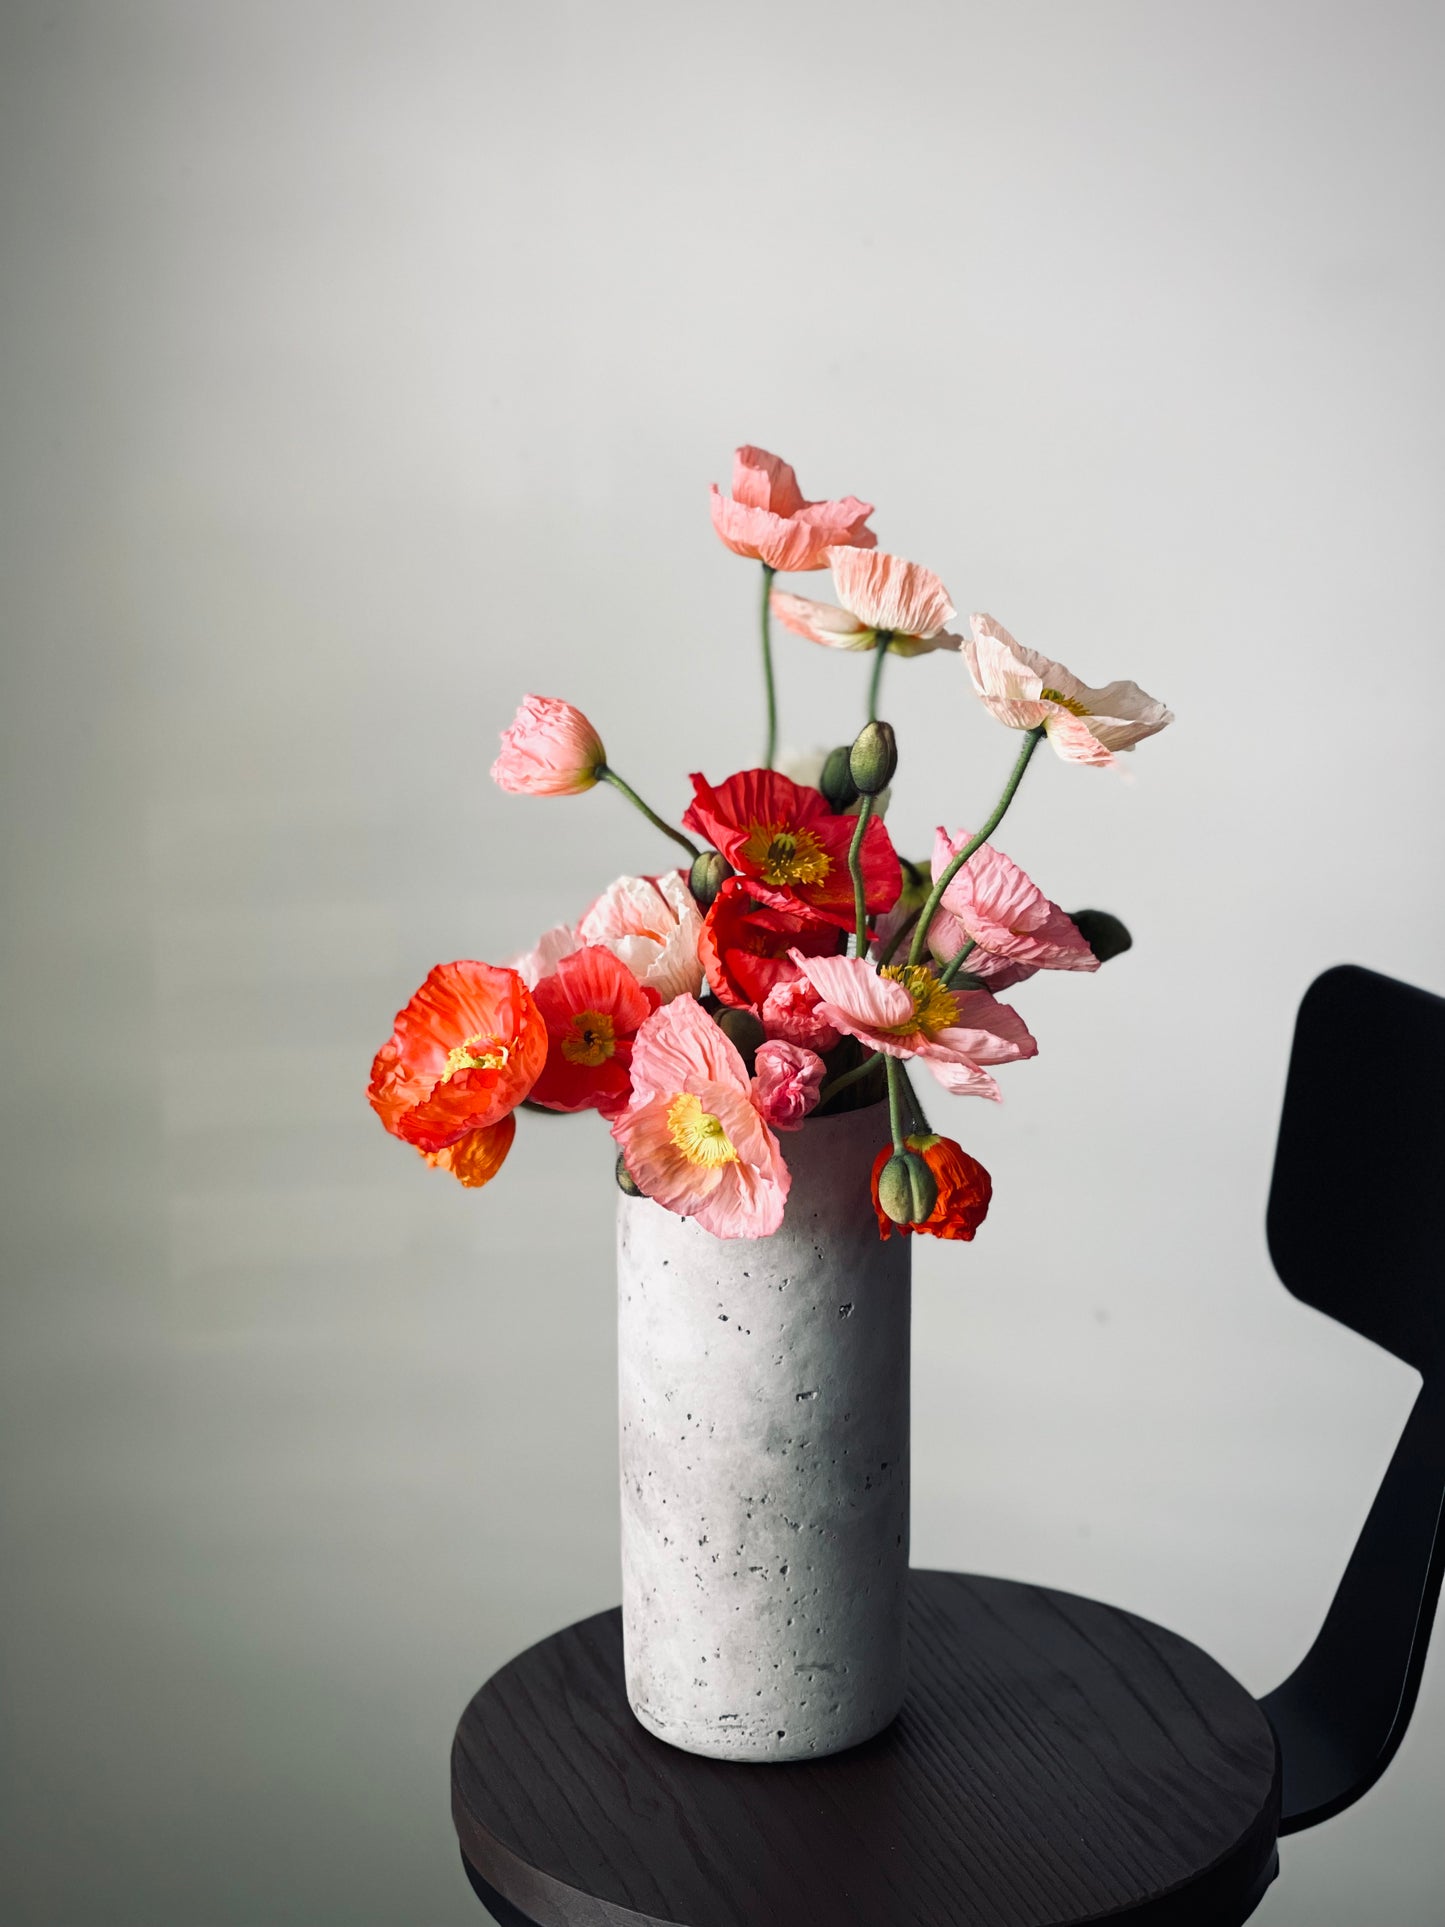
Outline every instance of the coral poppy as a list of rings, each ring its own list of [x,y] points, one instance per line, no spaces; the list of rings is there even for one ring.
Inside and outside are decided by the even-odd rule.
[[[988,614],[971,616],[972,637],[963,642],[963,655],[975,689],[991,713],[1007,726],[1024,731],[1042,726],[1061,759],[1104,768],[1116,763],[1116,752],[1133,748],[1138,742],[1165,728],[1173,719],[1173,713],[1131,681],[1117,681],[1101,688],[1090,688],[1060,664],[1020,644]]]
[[[999,1099],[997,1082],[981,1067],[1033,1057],[1038,1045],[1017,1013],[982,989],[959,991],[944,986],[930,965],[889,965],[880,970],[872,961],[840,957],[810,958],[795,952],[794,960],[820,994],[819,1013],[834,1025],[878,1051],[901,1058],[917,1056],[950,1093]]]
[[[819,993],[801,974],[773,985],[757,1008],[767,1038],[785,1041],[818,1053],[827,1053],[840,1041],[841,1033],[819,1014]]]
[[[796,1131],[801,1129],[806,1118],[818,1104],[825,1072],[823,1060],[813,1051],[781,1040],[769,1040],[758,1046],[755,1055],[754,1096],[763,1117],[775,1131]]]
[[[792,467],[765,450],[749,445],[736,450],[731,501],[712,487],[712,518],[715,531],[733,553],[761,561],[776,570],[809,571],[824,567],[829,549],[840,544],[871,550],[877,537],[865,524],[873,506],[853,497],[812,503],[803,497]]]
[[[889,652],[910,656],[941,649],[959,649],[962,638],[945,627],[957,613],[938,577],[922,566],[889,554],[839,548],[828,553],[841,608],[782,591],[772,592],[771,611],[784,626],[823,646],[857,651],[874,649],[884,637]]]
[[[743,1060],[731,1042],[691,996],[682,996],[657,1011],[639,1030],[632,1049],[632,1100],[611,1125],[628,1173],[646,1196],[719,1237],[765,1237],[782,1223],[791,1177],[777,1141],[758,1108]]]
[[[595,728],[578,709],[559,699],[528,695],[501,738],[501,753],[491,769],[492,779],[506,792],[533,795],[561,795],[581,793],[596,785],[606,761],[605,749]]]
[[[759,1009],[777,986],[797,980],[799,973],[791,953],[799,949],[809,954],[833,954],[839,946],[839,926],[799,910],[758,901],[748,880],[731,876],[723,884],[704,921],[698,948],[710,987],[721,1002],[736,1008]]]
[[[488,1183],[499,1171],[512,1145],[516,1129],[514,1113],[509,1113],[493,1125],[473,1131],[438,1151],[421,1153],[428,1164],[448,1171],[468,1188],[478,1188]]]
[[[515,971],[473,960],[437,965],[396,1019],[393,1034],[373,1061],[369,1092],[371,1103],[388,1131],[426,1152],[438,1152],[471,1133],[500,1123],[530,1092],[543,1068],[547,1052],[547,1031],[530,991]]]
[[[635,1032],[659,1005],[658,992],[640,985],[630,970],[607,949],[592,944],[560,960],[554,972],[539,982],[533,995],[547,1028],[549,1046],[546,1064],[532,1092],[533,1101],[548,1109],[569,1113],[592,1107],[609,1117],[627,1103],[631,1088],[629,1068]]]
[[[620,876],[584,913],[576,929],[579,943],[604,945],[645,985],[655,990],[664,1003],[681,994],[698,994],[703,982],[703,969],[698,954],[703,919],[682,872],[672,871],[656,877]]]
[[[904,1141],[907,1148],[922,1157],[937,1185],[937,1200],[927,1218],[914,1224],[896,1224],[883,1209],[879,1197],[879,1180],[893,1153],[893,1144],[886,1144],[876,1157],[871,1176],[872,1196],[881,1236],[886,1240],[896,1232],[907,1235],[917,1232],[952,1240],[971,1241],[986,1216],[992,1196],[992,1183],[988,1171],[951,1139],[933,1134],[909,1135]]]
[[[1100,961],[1070,917],[1051,901],[1009,857],[986,842],[973,854],[950,882],[930,930],[930,945],[938,944],[943,955],[954,955],[964,940],[971,939],[976,946],[964,963],[970,973],[997,987],[999,972],[989,974],[987,965],[994,961],[1026,966],[1028,975],[1039,969],[1095,971]],[[935,880],[972,838],[967,830],[950,835],[941,825],[937,830],[933,866]],[[937,928],[941,917],[948,918],[943,931]]]
[[[833,812],[820,794],[772,770],[753,769],[735,774],[715,789],[700,775],[693,774],[694,799],[682,822],[713,845],[751,885],[753,896],[784,909],[801,910],[849,929],[855,920],[848,854],[857,819]],[[901,869],[884,824],[874,816],[867,825],[860,852],[868,914],[880,914],[890,909],[901,889]]]

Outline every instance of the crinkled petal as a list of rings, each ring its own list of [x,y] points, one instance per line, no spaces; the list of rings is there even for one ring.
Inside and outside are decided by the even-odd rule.
[[[865,651],[874,647],[874,632],[846,610],[789,592],[774,590],[770,599],[771,611],[776,620],[791,631],[825,647],[854,651]]]
[[[429,1165],[447,1171],[467,1188],[481,1188],[497,1175],[510,1150],[515,1136],[515,1113],[509,1113],[494,1124],[471,1132],[440,1150],[421,1154]]]
[[[744,445],[735,451],[732,488],[734,500],[748,507],[764,509],[784,518],[792,517],[807,506],[792,466],[770,452],[753,445]]]
[[[923,639],[934,637],[957,613],[940,579],[922,566],[890,554],[842,546],[828,556],[839,601],[868,627]]]
[[[654,1013],[640,1028],[635,1038],[631,1065],[634,1092],[643,1097],[673,1095],[685,1091],[699,1091],[703,1085],[728,1087],[747,1095],[751,1083],[741,1056],[722,1030],[691,996],[680,996]]]

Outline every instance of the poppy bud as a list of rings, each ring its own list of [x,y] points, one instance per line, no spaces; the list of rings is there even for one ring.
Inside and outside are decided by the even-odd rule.
[[[890,1220],[901,1225],[922,1223],[929,1217],[937,1201],[938,1191],[937,1183],[924,1158],[915,1152],[903,1151],[892,1154],[878,1178],[878,1203]]]
[[[818,789],[835,812],[843,813],[857,800],[858,790],[850,772],[851,745],[840,745],[828,754],[818,781]]]
[[[644,1195],[627,1168],[623,1155],[619,1152],[615,1165],[615,1174],[618,1187],[627,1196],[636,1198]]]
[[[897,748],[895,735],[891,725],[886,722],[876,721],[865,725],[853,743],[849,758],[849,769],[852,781],[859,793],[865,796],[876,797],[890,785],[897,766]]]
[[[732,866],[716,850],[704,850],[693,860],[688,873],[689,889],[700,909],[706,912],[715,900],[724,881],[735,873]]]
[[[1102,963],[1132,948],[1132,937],[1123,922],[1111,913],[1089,909],[1070,914],[1070,919],[1076,926],[1097,959]]]
[[[758,1047],[765,1039],[764,1026],[751,1010],[726,1007],[714,1012],[714,1020],[733,1044],[743,1058],[751,1076],[754,1066],[754,1056]]]

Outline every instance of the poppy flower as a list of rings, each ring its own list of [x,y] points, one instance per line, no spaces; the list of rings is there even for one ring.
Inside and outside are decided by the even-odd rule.
[[[814,1051],[780,1040],[768,1040],[758,1046],[755,1055],[754,1096],[763,1117],[775,1131],[796,1131],[801,1129],[806,1118],[818,1104],[825,1072],[823,1060]]]
[[[495,1124],[469,1133],[439,1150],[422,1154],[429,1165],[446,1170],[467,1188],[478,1188],[489,1182],[499,1171],[512,1145],[516,1129],[514,1113],[509,1113]]]
[[[692,996],[680,996],[654,1013],[636,1034],[632,1055],[632,1094],[628,1107],[611,1122],[629,1176],[646,1196],[719,1237],[766,1237],[779,1228],[791,1179],[777,1140],[758,1107],[747,1070],[736,1048]]]
[[[788,1042],[818,1053],[827,1053],[839,1043],[842,1034],[817,1013],[821,999],[815,988],[800,975],[775,983],[758,1006],[758,1013],[767,1038]]]
[[[970,617],[972,636],[963,642],[963,655],[976,691],[992,715],[1011,728],[1027,730],[1043,727],[1056,753],[1063,759],[1099,768],[1115,765],[1117,751],[1129,750],[1173,721],[1173,713],[1130,681],[1117,681],[1098,689],[1085,685],[1064,666],[1020,644],[990,616],[978,613]]]
[[[810,958],[794,953],[801,971],[820,993],[819,1015],[875,1050],[901,1058],[917,1056],[950,1093],[999,1099],[997,1083],[982,1066],[1029,1058],[1037,1054],[1037,1044],[1016,1012],[982,989],[958,991],[944,986],[931,966],[906,964],[878,967],[869,960],[842,957]]]
[[[656,877],[620,876],[583,915],[576,930],[579,943],[605,945],[641,982],[656,991],[663,1003],[682,993],[698,994],[704,976],[698,952],[703,919],[682,872],[672,871]]]
[[[850,929],[854,921],[853,887],[847,860],[857,818],[835,813],[816,790],[803,787],[777,771],[757,769],[736,773],[715,789],[700,774],[693,774],[694,800],[681,821],[714,846],[750,884],[753,896],[784,909],[799,910]],[[901,890],[901,869],[884,824],[874,816],[867,825],[860,852],[868,914],[881,914],[891,907]]]
[[[800,910],[759,902],[745,879],[731,876],[723,884],[702,925],[698,950],[710,987],[721,1002],[736,1008],[760,1009],[778,986],[798,980],[799,972],[792,953],[798,949],[810,954],[834,954],[839,944],[839,927]]]
[[[872,1196],[881,1236],[886,1240],[896,1232],[905,1235],[917,1232],[952,1240],[971,1241],[986,1216],[991,1199],[992,1183],[988,1171],[951,1139],[930,1133],[905,1137],[905,1147],[923,1158],[937,1186],[937,1200],[927,1218],[918,1223],[896,1224],[883,1209],[879,1197],[879,1179],[893,1152],[893,1144],[886,1144],[876,1157],[871,1176]]]
[[[549,1048],[546,1063],[532,1091],[533,1102],[562,1113],[594,1108],[609,1117],[626,1104],[631,1090],[629,1068],[635,1032],[659,1004],[658,992],[640,985],[630,970],[606,948],[587,945],[559,961],[554,972],[536,985],[535,1000],[546,1027]]]
[[[960,647],[961,637],[945,627],[957,614],[940,579],[922,566],[893,555],[840,547],[827,554],[841,608],[782,591],[772,592],[771,611],[784,626],[823,646],[847,650],[872,650],[885,638],[888,651],[906,656]]]
[[[803,497],[792,466],[766,451],[748,444],[735,452],[732,500],[712,486],[712,521],[719,538],[736,554],[762,561],[774,570],[809,571],[824,567],[828,550],[841,544],[869,550],[876,545],[876,534],[865,526],[873,506],[853,497],[812,503]]]
[[[929,931],[930,947],[941,957],[953,956],[966,939],[975,943],[963,967],[996,989],[1001,987],[1002,966],[1016,965],[1008,980],[1015,983],[1041,969],[1095,971],[1100,962],[1073,920],[1055,904],[1003,853],[984,843],[950,881]],[[967,830],[952,835],[938,827],[932,868],[936,880],[972,838]]]
[[[579,794],[596,785],[606,761],[605,749],[595,728],[577,708],[559,699],[528,695],[501,738],[501,753],[491,769],[492,779],[506,792],[533,795]]]
[[[389,1131],[426,1153],[439,1152],[471,1133],[497,1125],[531,1092],[547,1056],[547,1030],[529,990],[515,971],[481,962],[460,961],[435,967],[395,1021],[394,1031],[373,1062],[369,1091],[371,1104]]]

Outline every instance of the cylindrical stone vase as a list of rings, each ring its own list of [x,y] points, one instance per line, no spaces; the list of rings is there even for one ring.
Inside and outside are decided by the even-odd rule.
[[[736,1761],[783,1761],[827,1755],[869,1739],[895,1718],[906,1688],[905,1615],[909,1542],[910,1240],[881,1240],[870,1197],[871,1164],[889,1134],[884,1107],[875,1106],[809,1122],[781,1139],[792,1179],[783,1227],[767,1240],[722,1240],[644,1197],[618,1201],[619,1363],[623,1612],[627,1692],[635,1716],[658,1738],[691,1752]]]

